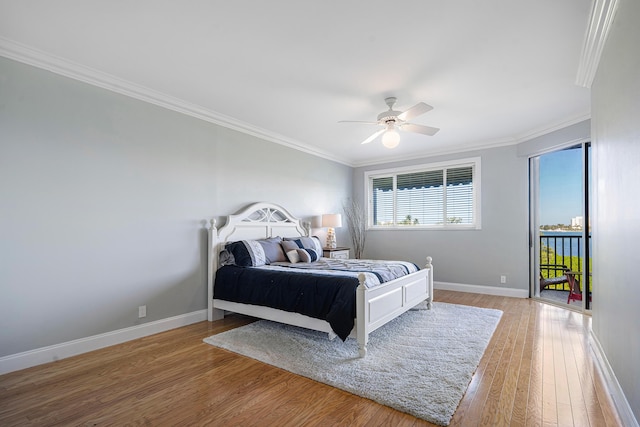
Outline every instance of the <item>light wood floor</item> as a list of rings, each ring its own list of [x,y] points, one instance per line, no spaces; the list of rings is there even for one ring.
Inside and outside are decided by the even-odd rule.
[[[203,343],[202,338],[253,321],[247,317],[231,316],[215,323],[203,322],[64,360],[0,376],[0,426],[29,425],[130,425],[171,426],[179,425],[308,426],[354,425],[427,426],[431,424],[351,394]],[[620,422],[608,397],[589,350],[588,333],[590,318],[581,314],[531,300],[441,291],[436,291],[436,301],[501,309],[504,315],[458,408],[451,421],[451,426],[526,426],[619,426]]]

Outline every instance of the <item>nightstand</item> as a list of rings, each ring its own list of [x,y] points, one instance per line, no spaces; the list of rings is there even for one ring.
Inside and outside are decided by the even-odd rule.
[[[331,258],[336,259],[348,259],[349,257],[349,251],[350,251],[348,247],[338,247],[334,248],[323,248],[323,257]]]

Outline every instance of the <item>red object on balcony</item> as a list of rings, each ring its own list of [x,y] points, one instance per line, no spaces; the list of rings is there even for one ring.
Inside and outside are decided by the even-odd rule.
[[[583,296],[580,287],[580,282],[576,276],[581,275],[581,272],[569,271],[564,271],[565,275],[566,275],[569,286],[569,293],[568,297],[567,304],[570,304],[572,300],[582,301]],[[589,296],[589,301],[591,301],[591,296]]]

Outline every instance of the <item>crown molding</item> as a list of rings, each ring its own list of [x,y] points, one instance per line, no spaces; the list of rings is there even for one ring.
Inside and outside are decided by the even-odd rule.
[[[128,81],[103,72],[39,50],[0,36],[0,56],[4,57],[123,95],[205,121],[312,155],[351,167],[360,167],[407,160],[416,159],[416,154],[404,156],[379,158],[361,162],[349,161],[317,148],[255,126],[180,99]],[[456,147],[424,153],[418,157],[428,157],[486,149],[516,144],[590,118],[586,115],[573,120],[567,121],[523,135],[505,138],[498,141],[489,141],[466,147]],[[596,3],[614,3],[618,0],[594,0],[594,8]]]
[[[421,153],[415,153],[403,156],[379,158],[356,163],[351,167],[367,167],[390,163],[400,162],[418,159],[426,159],[431,157],[465,153],[516,145],[530,140],[590,119],[590,114],[585,114],[577,117],[534,130],[524,134],[516,136],[503,138],[499,140],[479,142],[477,144],[465,146],[457,146]]]
[[[332,154],[283,136],[183,100],[125,80],[109,74],[39,50],[0,36],[0,56],[42,69],[85,83],[177,112],[268,141],[349,166],[350,164]]]
[[[618,0],[593,0],[589,22],[585,36],[576,79],[576,85],[590,88],[594,80],[607,37],[610,31],[618,6]]]
[[[586,121],[591,119],[591,116],[588,112],[573,118],[562,121],[540,128],[532,130],[526,134],[522,134],[514,139],[516,144],[528,141],[533,139],[568,127],[581,122]]]

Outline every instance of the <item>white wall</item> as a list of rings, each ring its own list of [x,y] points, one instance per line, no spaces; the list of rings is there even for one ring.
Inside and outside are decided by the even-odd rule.
[[[351,168],[319,158],[6,59],[0,57],[0,357],[206,309],[206,234],[202,225],[209,218],[233,213],[251,202],[264,201],[280,203],[297,216],[308,217],[341,209],[343,199],[350,197]],[[138,319],[137,306],[147,304],[147,318]],[[337,238],[346,238],[342,229]]]
[[[592,86],[592,143],[596,197],[593,221],[593,330],[622,388],[636,419],[640,420],[640,316],[640,253],[637,246],[640,241],[640,133],[640,50],[637,45],[640,40],[640,2],[633,0],[619,0],[619,7]]]
[[[373,230],[368,232],[366,238],[365,257],[406,259],[423,266],[426,255],[434,258],[435,281],[456,284],[519,289],[527,294],[529,288],[528,267],[528,192],[527,158],[517,156],[517,146],[503,147],[455,154],[358,168],[354,169],[354,197],[366,204],[364,176],[365,171],[475,157],[481,157],[482,230]],[[507,284],[500,284],[500,275],[507,275]]]

